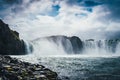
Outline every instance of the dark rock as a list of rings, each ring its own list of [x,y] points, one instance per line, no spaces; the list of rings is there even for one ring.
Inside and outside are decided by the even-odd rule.
[[[12,58],[8,56],[1,56],[0,54],[0,79],[3,80],[58,80],[58,76],[56,72],[53,72],[53,71],[49,69],[44,67],[44,66],[37,64],[32,64],[27,62],[23,62],[15,58]],[[9,63],[9,62],[8,62],[9,61],[13,61]],[[9,59],[8,60],[7,62],[7,60],[5,59]]]
[[[94,41],[94,39],[88,39],[85,41]]]
[[[79,40],[81,39],[75,36],[74,36],[70,38],[71,44],[72,44],[74,53],[80,53],[81,52],[83,48],[83,44],[81,40]]]
[[[3,55],[18,55],[25,54],[25,44],[23,40],[20,40],[19,35],[19,33],[10,29],[8,26],[8,24],[5,24],[1,19],[0,22],[0,54]]]

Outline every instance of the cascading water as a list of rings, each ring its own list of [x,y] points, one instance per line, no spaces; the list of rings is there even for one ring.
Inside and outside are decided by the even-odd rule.
[[[99,54],[97,55],[101,54],[105,54],[108,53],[109,49],[108,51],[109,47],[105,41],[105,40],[94,41],[90,40],[92,41],[87,40],[85,41],[84,42],[84,53],[86,53],[90,54],[88,53],[93,54]],[[109,53],[111,53],[110,51]]]
[[[52,36],[50,37],[43,38],[37,39],[32,41],[32,44],[34,49],[33,54],[37,54],[41,55],[39,54],[46,55],[63,55],[64,54],[65,55],[70,54],[74,54],[80,51],[82,45],[80,44],[82,43],[79,38],[74,37],[70,38],[72,37],[60,36]],[[73,38],[75,39],[72,39]]]
[[[96,79],[103,80],[120,80],[120,72],[119,74],[120,68],[119,69],[120,64],[119,51],[120,45],[120,41],[118,40],[100,40],[96,41],[91,39],[92,40],[88,40],[82,41],[82,43],[81,45],[79,41],[81,40],[74,40],[76,39],[75,37],[72,41],[70,38],[64,38],[58,37],[60,38],[42,38],[32,41],[31,42],[31,43],[33,47],[33,53],[29,55],[23,56],[15,56],[17,57],[24,61],[27,61],[33,63],[37,63],[45,66],[58,73],[58,76],[63,80],[98,80]],[[76,47],[79,52],[78,48],[82,48],[78,54],[74,53],[74,51]],[[75,42],[79,43],[81,46],[77,45]],[[27,48],[30,49],[29,47]],[[74,46],[73,44],[74,42]],[[27,50],[29,51],[31,50]]]
[[[65,54],[64,49],[63,49],[61,44],[59,43],[57,44],[59,45],[57,45],[51,41],[50,41],[46,39],[41,39],[37,41],[34,41],[32,42],[33,48],[34,49],[33,52],[34,55],[39,55],[43,56],[50,55],[57,55],[61,54],[61,55]]]
[[[119,40],[115,39],[113,40],[98,40],[100,41],[88,40],[84,41],[84,50],[85,52],[83,53],[89,53],[102,54],[109,54],[107,55],[112,54],[119,54],[119,50],[120,46],[119,47],[120,43]]]
[[[25,45],[26,54],[27,53],[29,54],[32,53],[33,49],[32,44],[28,41],[24,41]]]
[[[55,38],[50,39],[52,38],[45,38],[32,41],[33,48],[34,50],[33,49],[33,54],[39,55],[38,54],[43,56],[44,55],[66,55],[71,54],[73,55],[77,53],[74,53],[76,52],[72,49],[75,48],[79,48],[77,47],[72,45],[72,43],[69,38],[60,37],[58,38],[55,39]],[[115,39],[117,40],[100,40],[96,41],[92,39],[88,40],[82,41],[82,45],[80,46],[83,46],[82,49],[80,49],[79,53],[76,54],[78,54],[82,54],[83,56],[83,54],[87,55],[91,54],[90,55],[94,54],[92,55],[104,55],[108,54],[106,55],[117,54],[115,55],[119,54],[119,49],[120,45],[119,40]]]

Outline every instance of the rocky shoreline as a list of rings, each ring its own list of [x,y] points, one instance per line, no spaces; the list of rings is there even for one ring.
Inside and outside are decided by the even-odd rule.
[[[9,57],[11,56],[6,56],[0,55],[0,80],[59,80],[58,77],[57,73],[53,71],[49,70],[51,69],[46,68],[42,65],[37,64],[33,64],[26,62],[21,61],[15,58]]]

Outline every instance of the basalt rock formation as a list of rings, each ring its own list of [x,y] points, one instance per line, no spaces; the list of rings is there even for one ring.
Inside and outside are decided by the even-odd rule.
[[[7,23],[6,25],[1,19],[0,22],[0,54],[3,55],[21,55],[26,53],[25,46],[25,45],[24,41],[19,38],[19,33],[10,29]]]

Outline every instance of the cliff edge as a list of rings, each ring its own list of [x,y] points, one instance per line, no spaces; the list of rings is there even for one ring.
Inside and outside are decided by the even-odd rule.
[[[10,29],[7,23],[6,25],[1,19],[0,22],[0,54],[3,55],[22,55],[26,53],[25,46],[25,45],[24,41],[19,38],[19,33]]]

